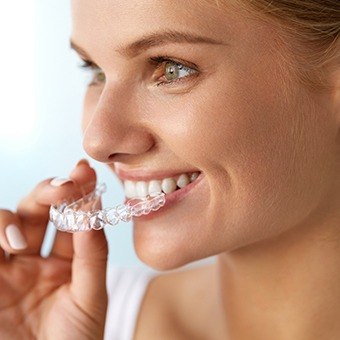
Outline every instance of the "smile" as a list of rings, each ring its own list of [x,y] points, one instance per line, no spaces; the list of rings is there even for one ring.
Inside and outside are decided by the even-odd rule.
[[[174,177],[171,177],[158,180],[142,181],[123,180],[125,194],[126,198],[139,197],[145,197],[152,194],[162,192],[166,194],[169,194],[177,190],[184,188],[195,181],[199,176],[200,172],[195,172],[191,173],[184,173]]]
[[[199,186],[199,183],[203,181],[202,180],[204,177],[204,173],[198,171],[197,175],[194,175],[192,181],[191,181],[187,184],[181,188],[176,188],[176,190],[166,194],[165,199],[166,197],[164,206],[160,209],[156,211],[151,211],[149,214],[136,217],[134,217],[134,219],[138,219],[140,221],[147,221],[156,217],[163,213],[175,204],[179,202],[183,199],[197,186]],[[126,201],[128,201],[128,198],[126,198]]]

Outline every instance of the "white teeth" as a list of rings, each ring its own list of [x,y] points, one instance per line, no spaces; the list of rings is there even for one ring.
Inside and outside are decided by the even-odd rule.
[[[176,190],[177,185],[175,180],[171,178],[167,178],[163,180],[161,185],[163,192],[167,194],[172,192]]]
[[[124,188],[125,194],[127,198],[131,198],[136,196],[135,186],[135,182],[129,180],[125,180],[127,181],[124,181]]]
[[[148,190],[149,194],[155,193],[157,192],[161,192],[162,190],[161,184],[162,182],[158,180],[151,180],[149,183]]]
[[[190,177],[190,181],[192,182],[198,177],[199,173],[197,172],[195,172],[191,174]]]
[[[175,178],[168,178],[161,180],[152,180],[148,182],[142,181],[137,181],[125,180],[124,183],[125,196],[128,198],[132,198],[137,196],[141,197],[145,197],[151,194],[163,192],[167,194],[174,192],[177,188],[183,188],[187,185],[194,181],[199,176],[200,172],[193,172],[195,173],[187,174],[183,173],[177,177],[177,181]]]
[[[190,182],[189,178],[187,174],[184,174],[180,175],[177,181],[177,185],[179,188],[183,188],[184,187],[188,184],[190,183]]]
[[[142,181],[138,181],[135,188],[137,196],[139,196],[144,197],[148,195],[148,186],[146,182]]]

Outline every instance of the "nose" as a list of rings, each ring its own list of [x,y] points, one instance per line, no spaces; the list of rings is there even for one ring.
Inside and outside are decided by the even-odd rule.
[[[89,118],[84,132],[83,141],[83,145],[84,149],[89,156],[98,161],[107,163],[115,161],[126,162],[128,158],[131,161],[136,158],[145,153],[154,146],[154,140],[149,129],[140,119],[142,115],[140,105],[133,103],[131,91],[127,91],[122,88],[114,88],[106,85],[93,111],[88,113]]]

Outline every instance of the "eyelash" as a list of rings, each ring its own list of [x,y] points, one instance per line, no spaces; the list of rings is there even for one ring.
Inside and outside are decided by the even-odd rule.
[[[156,86],[169,86],[180,81],[187,80],[193,76],[197,76],[199,72],[198,67],[194,64],[189,65],[185,62],[180,62],[176,60],[172,59],[172,57],[161,55],[149,58],[149,63],[155,66],[156,70],[163,68],[167,62],[173,63],[173,64],[182,66],[187,69],[189,69],[194,72],[186,76],[178,78],[174,80],[161,81],[156,84]],[[79,67],[86,69],[90,69],[97,72],[101,70],[96,64],[88,60],[82,59],[82,63]],[[95,85],[95,81],[92,81],[88,86]]]
[[[150,63],[156,66],[156,70],[158,70],[164,67],[167,62],[172,63],[178,66],[183,66],[184,68],[189,69],[194,72],[186,76],[178,78],[174,80],[170,80],[158,82],[155,86],[160,86],[171,85],[180,81],[185,81],[192,76],[197,76],[199,71],[197,66],[193,64],[189,65],[188,66],[186,62],[174,60],[173,57],[160,55],[160,56],[153,57],[149,59]]]
[[[100,69],[96,64],[91,61],[81,58],[82,62],[82,64],[80,64],[80,68],[82,68],[86,70],[89,70],[96,75],[98,75]],[[88,86],[92,86],[96,84],[95,80],[93,79],[88,85]]]

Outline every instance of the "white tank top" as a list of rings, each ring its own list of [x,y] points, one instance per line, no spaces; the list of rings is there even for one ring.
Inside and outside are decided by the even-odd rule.
[[[104,340],[133,340],[133,337],[136,325],[137,318],[146,289],[150,280],[155,276],[160,274],[159,272],[140,268],[118,267],[110,265],[107,272],[107,279],[108,305],[104,337]]]

